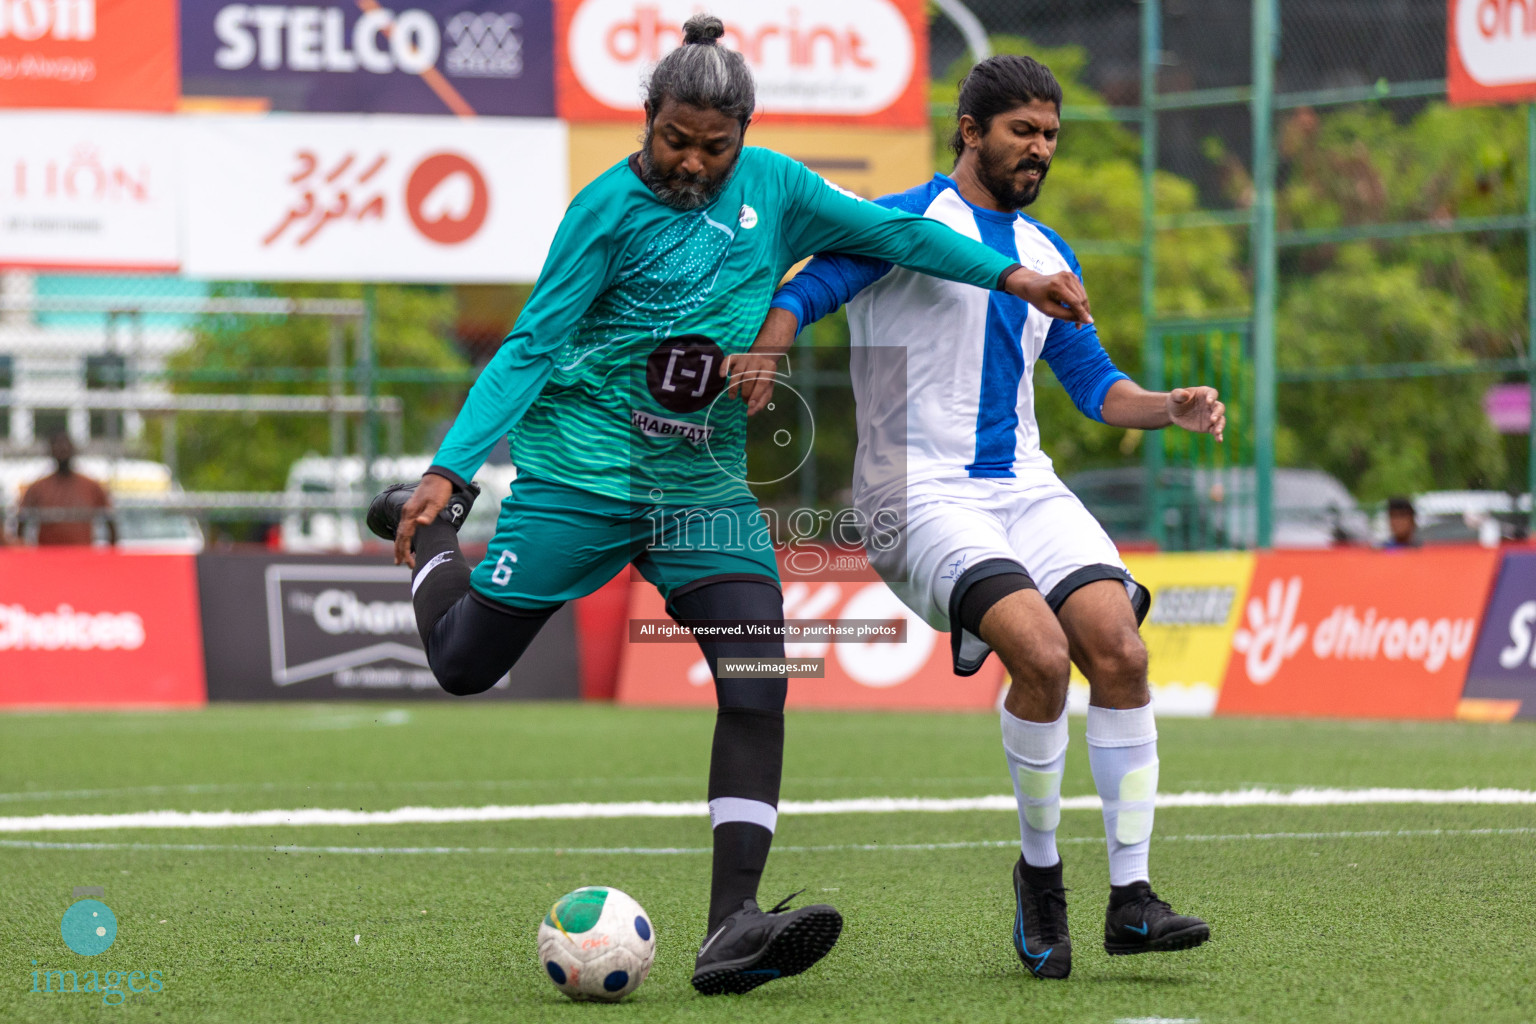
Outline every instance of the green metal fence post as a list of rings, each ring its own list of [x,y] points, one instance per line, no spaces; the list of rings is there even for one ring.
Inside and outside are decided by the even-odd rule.
[[[1528,466],[1528,493],[1531,504],[1528,521],[1529,532],[1536,536],[1536,102],[1527,104],[1527,205],[1526,209],[1527,277],[1527,341],[1526,348],[1528,383],[1531,396],[1531,415],[1528,430],[1529,447]]]
[[[1256,535],[1257,548],[1269,548],[1272,542],[1274,449],[1277,420],[1275,322],[1276,283],[1275,210],[1274,202],[1276,167],[1273,145],[1273,92],[1278,0],[1252,0],[1252,50],[1253,84],[1251,103],[1253,143],[1254,217],[1250,239],[1254,272],[1253,351],[1255,366],[1255,395],[1254,408]]]
[[[1162,340],[1154,329],[1155,305],[1155,196],[1154,179],[1157,162],[1157,139],[1156,78],[1161,52],[1161,25],[1160,0],[1143,0],[1141,14],[1141,165],[1142,211],[1140,297],[1144,335],[1142,369],[1145,386],[1152,390],[1162,390],[1164,386]],[[1146,472],[1146,494],[1149,537],[1160,547],[1165,546],[1166,538],[1160,496],[1164,449],[1160,434],[1149,432],[1143,436],[1143,459]]]
[[[364,285],[363,308],[358,322],[357,353],[358,391],[365,401],[360,441],[358,448],[363,461],[363,487],[365,495],[371,497],[377,488],[373,470],[377,450],[376,359],[373,329],[376,294],[374,285]]]

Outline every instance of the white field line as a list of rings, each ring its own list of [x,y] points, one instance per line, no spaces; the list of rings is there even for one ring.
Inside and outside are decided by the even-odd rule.
[[[379,811],[312,808],[250,811],[151,811],[110,814],[54,814],[0,817],[0,833],[85,830],[392,825],[547,820],[704,817],[709,813],[703,801],[658,802],[638,801],[618,803],[579,803],[437,807],[411,806]],[[1254,788],[1223,792],[1190,792],[1158,794],[1159,808],[1221,808],[1263,806],[1301,807],[1382,804],[1536,804],[1536,791],[1507,789],[1301,789],[1288,791]],[[915,812],[1017,811],[1012,794],[969,798],[867,798],[780,802],[779,814],[814,815]],[[1097,795],[1063,798],[1062,810],[1098,810],[1102,806]]]
[[[248,852],[293,854],[419,855],[498,854],[647,856],[706,855],[713,853],[712,847],[579,847],[413,846],[409,847],[228,844],[187,844],[107,842],[65,842],[29,840],[0,840],[0,850],[230,852]],[[1536,827],[1505,828],[1381,830],[1168,835],[1157,835],[1157,842],[1255,842],[1323,840],[1507,836],[1536,834]],[[1016,839],[909,844],[887,844],[775,845],[774,853],[878,852],[924,852],[1017,847]],[[1104,839],[1095,837],[1057,837],[1058,845],[1103,845]]]

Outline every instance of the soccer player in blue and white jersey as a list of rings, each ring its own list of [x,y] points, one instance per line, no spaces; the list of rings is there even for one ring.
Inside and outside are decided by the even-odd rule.
[[[1015,867],[1015,951],[1036,977],[1066,978],[1071,967],[1062,864],[1055,842],[1068,731],[1065,709],[1071,660],[1090,682],[1087,737],[1091,770],[1103,803],[1111,886],[1104,937],[1109,954],[1192,948],[1210,937],[1205,921],[1177,914],[1149,888],[1148,857],[1158,770],[1156,735],[1139,624],[1149,606],[1149,592],[1132,579],[1103,529],[1059,479],[1042,449],[1033,406],[1033,364],[1044,358],[1085,416],[1119,427],[1154,429],[1172,425],[1222,436],[1225,408],[1208,386],[1148,393],[1115,368],[1092,326],[1047,318],[1009,295],[972,289],[864,256],[821,254],[779,291],[751,352],[730,370],[750,413],[765,406],[771,393],[773,359],[788,349],[798,329],[847,303],[859,436],[853,500],[871,529],[865,539],[871,563],[906,604],[936,628],[951,631],[956,673],[972,674],[995,649],[1013,677],[1001,714],[1003,743],[1019,806],[1022,853]],[[1037,197],[1056,149],[1062,90],[1049,69],[1027,57],[997,56],[976,65],[961,87],[954,172],[877,202],[937,220],[1042,273],[1081,272],[1074,253],[1058,234],[1020,211]]]

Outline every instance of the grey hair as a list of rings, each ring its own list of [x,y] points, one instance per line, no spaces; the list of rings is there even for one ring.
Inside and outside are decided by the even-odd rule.
[[[719,111],[745,125],[755,109],[755,87],[753,78],[742,55],[717,43],[724,33],[723,21],[709,14],[696,14],[683,25],[683,44],[663,58],[652,71],[646,83],[645,101],[652,117],[667,98],[702,109]]]

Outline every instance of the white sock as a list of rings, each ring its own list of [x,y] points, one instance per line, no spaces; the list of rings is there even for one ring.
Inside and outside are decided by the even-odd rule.
[[[1158,775],[1157,736],[1151,703],[1139,708],[1119,710],[1090,706],[1086,716],[1090,766],[1102,804],[1109,856],[1111,885],[1119,886],[1149,880],[1148,859]]]
[[[1039,868],[1052,867],[1061,861],[1056,844],[1056,832],[1060,818],[1060,789],[1068,741],[1067,718],[1065,710],[1055,722],[1037,723],[1015,717],[1004,708],[1001,712],[1002,738],[1018,804],[1021,835],[1021,851],[1027,865]]]

